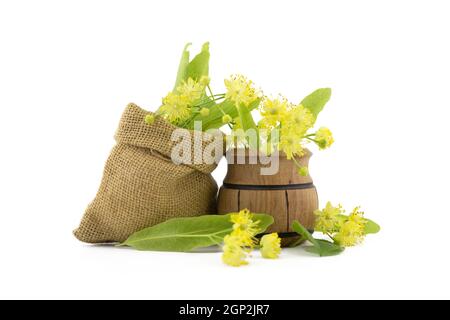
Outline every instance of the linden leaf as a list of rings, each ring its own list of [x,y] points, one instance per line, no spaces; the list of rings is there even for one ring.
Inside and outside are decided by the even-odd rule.
[[[316,254],[322,257],[327,256],[331,256],[336,255],[344,251],[345,249],[336,244],[328,241],[319,239],[315,239],[308,230],[297,221],[295,220],[292,226],[293,230],[302,236],[303,240],[307,240],[313,245],[305,248],[306,251],[312,253]]]
[[[304,249],[308,252],[312,253],[317,254],[322,257],[328,256],[332,256],[337,255],[341,253],[345,250],[344,248],[332,242],[320,239],[316,239],[318,246],[313,246],[307,247]]]
[[[230,218],[230,214],[225,215],[205,215],[197,217],[183,218],[175,218],[149,228],[144,229],[133,234],[121,245],[124,246],[129,246],[139,250],[150,251],[163,251],[188,252],[198,248],[207,247],[214,245],[221,244],[225,236],[231,232],[233,228],[233,224]],[[258,226],[262,234],[274,221],[272,216],[264,214],[253,214],[253,221],[259,221]]]
[[[374,234],[378,233],[381,229],[381,228],[378,224],[373,221],[369,219],[364,219],[368,222],[365,224],[365,228],[364,232],[366,235],[369,234]]]

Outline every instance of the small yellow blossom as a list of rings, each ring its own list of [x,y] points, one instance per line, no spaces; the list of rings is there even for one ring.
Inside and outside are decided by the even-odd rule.
[[[183,82],[180,86],[177,87],[177,92],[187,104],[191,105],[196,101],[201,98],[202,95],[205,87],[206,86],[201,83],[197,82],[191,78],[187,79],[189,80]]]
[[[258,221],[256,221],[256,222],[252,220],[253,216],[251,212],[247,209],[242,209],[239,213],[235,213],[230,215],[230,218],[233,223],[233,229],[236,230],[238,229],[244,232],[245,232],[253,237],[257,234],[259,230],[258,225]]]
[[[367,222],[367,221],[364,217],[364,212],[360,211],[360,207],[355,207],[352,212],[349,216],[348,220],[356,223],[361,226],[361,227],[363,231],[365,226]]]
[[[301,104],[296,106],[292,106],[288,113],[285,114],[284,119],[282,119],[282,126],[288,126],[297,132],[297,134],[302,136],[305,135],[306,131],[311,128],[314,124],[314,117],[312,113],[306,108]]]
[[[287,127],[283,127],[281,130],[279,146],[279,150],[284,152],[289,160],[295,156],[299,156],[303,155],[304,148],[301,144],[301,137],[294,131]]]
[[[329,201],[323,210],[315,210],[314,213],[316,217],[316,224],[315,229],[320,232],[325,233],[331,234],[339,231],[340,225],[341,223],[340,216],[343,212],[341,205],[334,207]]]
[[[332,133],[329,129],[325,127],[322,127],[316,132],[315,136],[315,140],[320,149],[325,149],[329,147],[334,143],[334,139],[332,135]]]
[[[229,114],[225,114],[222,118],[222,122],[225,124],[229,124],[228,123],[232,122],[233,119],[232,118]]]
[[[245,260],[247,257],[247,252],[242,248],[241,244],[241,239],[232,233],[232,234],[225,236],[224,241],[223,252],[222,259],[225,264],[236,267],[248,264],[249,263]]]
[[[344,247],[349,247],[354,246],[362,242],[364,238],[364,225],[356,222],[352,220],[348,220],[341,226],[339,232],[334,236],[334,240],[340,245]]]
[[[203,108],[200,110],[200,114],[202,117],[206,117],[209,116],[210,112],[211,111],[207,108]]]
[[[277,233],[270,233],[272,234],[264,235],[262,238],[260,242],[261,247],[260,252],[261,250],[261,254],[264,258],[273,259],[279,258],[278,257],[281,252],[281,240],[278,235]]]
[[[252,81],[241,75],[234,75],[224,81],[227,90],[225,98],[232,100],[237,105],[242,105],[247,106],[251,103],[258,99],[259,95],[257,91],[254,87]]]
[[[167,96],[163,98],[163,104],[159,109],[163,116],[168,119],[171,123],[175,123],[178,121],[186,119],[190,114],[190,109],[185,98],[175,93],[171,92]]]
[[[262,117],[261,121],[259,123],[259,127],[264,128],[271,129],[277,126],[286,114],[288,107],[288,102],[285,98],[281,97],[280,98],[274,99],[265,98],[262,104],[261,108],[260,113]]]
[[[145,120],[146,123],[150,125],[154,123],[155,119],[155,117],[156,116],[152,115],[148,114],[150,115],[146,115]]]
[[[249,210],[245,209],[230,215],[230,219],[233,224],[233,230],[229,235],[225,236],[224,241],[222,260],[225,263],[232,266],[239,266],[247,264],[246,258],[253,248],[255,244],[255,235],[259,232],[258,223],[252,220],[252,215]]]

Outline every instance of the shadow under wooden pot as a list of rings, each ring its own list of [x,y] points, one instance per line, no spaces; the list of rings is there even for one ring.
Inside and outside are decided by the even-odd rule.
[[[271,164],[260,153],[252,152],[247,149],[232,149],[227,152],[228,171],[219,192],[218,201],[218,213],[223,214],[239,211],[246,208],[255,213],[265,213],[274,216],[274,224],[265,232],[269,233],[277,232],[282,240],[282,247],[289,246],[301,238],[292,230],[292,222],[297,219],[304,227],[313,232],[315,221],[314,211],[318,208],[318,197],[316,189],[310,176],[300,176],[297,171],[297,167],[293,161],[287,159],[285,154],[281,153],[277,156],[278,162],[278,168],[273,175],[264,175],[262,169],[267,171]],[[295,158],[301,166],[307,167],[312,153],[305,148],[305,155]]]

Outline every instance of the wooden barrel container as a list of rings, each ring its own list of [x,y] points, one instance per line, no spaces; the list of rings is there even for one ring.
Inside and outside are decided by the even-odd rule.
[[[279,163],[279,169],[274,175],[261,175],[261,169],[270,165],[262,165],[259,156],[240,149],[233,149],[227,154],[228,166],[228,171],[219,192],[218,205],[218,213],[223,214],[239,211],[246,208],[255,213],[264,213],[272,215],[275,221],[273,225],[268,229],[266,233],[277,232],[282,239],[282,246],[288,246],[300,238],[292,229],[293,220],[297,220],[310,231],[314,230],[315,219],[314,212],[318,207],[318,197],[316,189],[310,176],[300,176],[297,172],[297,167],[292,160],[288,160],[284,154],[280,153],[278,157]],[[297,162],[303,166],[308,167],[309,160],[312,154],[308,149],[303,156],[296,158]],[[242,155],[241,161],[237,162],[238,155]]]

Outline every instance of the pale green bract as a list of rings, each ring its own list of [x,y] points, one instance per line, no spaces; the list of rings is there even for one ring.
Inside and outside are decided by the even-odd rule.
[[[121,246],[129,246],[139,250],[152,251],[188,252],[200,248],[221,244],[225,236],[233,231],[233,225],[229,215],[207,215],[189,218],[178,218],[172,219],[152,227],[146,228],[131,235]],[[253,214],[253,220],[259,222],[260,233],[264,232],[274,221],[272,216],[264,214]]]
[[[329,100],[331,96],[331,89],[329,88],[322,88],[316,90],[302,100],[301,104],[310,111],[314,115],[315,119],[323,109],[326,104]]]

